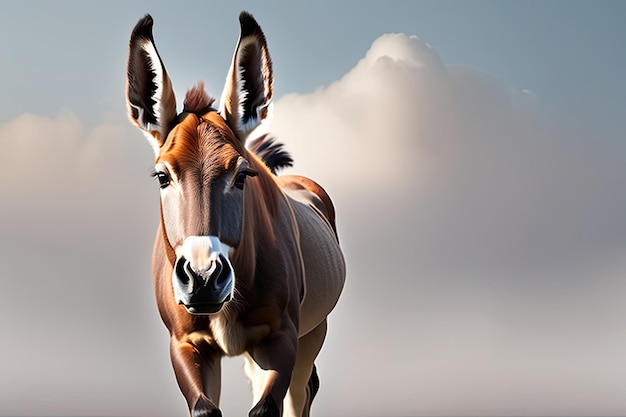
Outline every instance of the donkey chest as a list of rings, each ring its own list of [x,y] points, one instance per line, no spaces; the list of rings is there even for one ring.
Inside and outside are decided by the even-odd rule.
[[[235,356],[244,353],[249,346],[257,343],[270,334],[271,328],[270,323],[245,323],[239,318],[229,318],[222,314],[212,318],[209,324],[210,332],[195,332],[201,337],[212,344],[216,344],[227,356]]]

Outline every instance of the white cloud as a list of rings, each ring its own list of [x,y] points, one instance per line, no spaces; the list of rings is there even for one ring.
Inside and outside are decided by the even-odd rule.
[[[501,247],[502,239],[508,245],[523,245],[522,249],[545,248],[538,238],[555,245],[568,240],[568,251],[578,245],[585,245],[607,218],[597,219],[596,213],[625,203],[623,198],[612,195],[619,184],[614,180],[615,170],[622,170],[616,163],[608,167],[602,156],[586,155],[578,144],[579,138],[567,136],[564,130],[545,123],[536,95],[524,90],[517,90],[498,79],[475,69],[444,66],[434,50],[426,46],[416,38],[403,35],[385,35],[376,41],[358,65],[339,81],[310,95],[288,95],[277,104],[272,128],[294,154],[297,172],[309,174],[341,195],[356,196],[366,193],[368,206],[375,206],[385,199],[396,198],[404,203],[404,208],[388,204],[388,211],[413,209],[412,225],[431,228],[428,240],[448,239],[441,244],[452,245],[464,243],[477,248],[491,241],[489,249],[509,251],[511,247]],[[480,236],[479,246],[468,240]]]
[[[121,415],[164,412],[163,404],[150,405],[156,396],[176,400],[175,383],[170,396],[166,384],[158,385],[150,380],[169,381],[167,337],[162,333],[152,295],[149,254],[158,214],[157,194],[149,177],[151,151],[141,137],[132,137],[130,126],[107,124],[87,130],[71,111],[65,110],[51,118],[27,114],[0,126],[0,175],[1,213],[0,258],[2,277],[0,295],[0,323],[4,336],[0,358],[0,413],[14,415],[88,415]]]
[[[328,390],[323,392],[335,401],[319,401],[322,414],[439,415],[491,414],[496,415],[563,414],[620,414],[626,405],[618,390],[626,381],[617,369],[626,368],[620,350],[626,347],[626,339],[621,332],[625,285],[620,281],[626,267],[619,259],[626,246],[626,233],[620,225],[626,205],[623,180],[626,171],[600,150],[586,153],[587,138],[579,137],[548,119],[535,92],[517,89],[479,69],[445,66],[434,50],[414,37],[387,34],[378,39],[355,68],[338,81],[309,95],[288,95],[277,103],[272,128],[294,154],[296,172],[313,176],[329,189],[337,205],[340,235],[348,257],[348,288],[331,325],[326,369]],[[354,409],[360,398],[381,397],[388,400]],[[589,390],[591,385],[610,381],[603,390]],[[349,359],[337,369],[340,354]],[[548,378],[551,383],[539,386],[536,381]]]

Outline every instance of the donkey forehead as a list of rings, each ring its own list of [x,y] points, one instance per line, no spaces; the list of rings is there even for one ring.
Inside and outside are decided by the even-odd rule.
[[[166,140],[161,147],[157,163],[166,162],[179,174],[201,171],[205,174],[212,172],[216,175],[231,168],[236,162],[239,157],[244,155],[245,151],[240,145],[239,141],[220,115],[215,112],[211,112],[201,116],[191,113],[183,113],[178,117],[179,121],[169,133]]]

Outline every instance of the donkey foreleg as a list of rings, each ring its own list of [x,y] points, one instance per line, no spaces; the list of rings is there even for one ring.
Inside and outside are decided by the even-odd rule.
[[[250,349],[247,353],[246,371],[252,384],[255,404],[249,414],[250,417],[278,417],[282,414],[283,400],[288,390],[297,354],[297,331],[294,326],[288,330],[284,329],[268,336],[261,344]]]
[[[220,381],[221,366],[219,357],[203,357],[194,345],[189,342],[181,342],[172,337],[170,345],[170,353],[172,363],[178,384],[186,400],[192,417],[221,417],[221,412],[218,407],[221,386]]]

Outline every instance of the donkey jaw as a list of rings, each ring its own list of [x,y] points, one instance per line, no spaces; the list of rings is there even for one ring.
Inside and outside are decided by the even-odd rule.
[[[229,247],[221,243],[216,236],[192,236],[185,239],[177,253],[177,258],[174,268],[172,279],[175,299],[177,303],[183,305],[190,314],[203,315],[217,313],[226,302],[230,301],[233,297],[235,282],[234,270],[228,258]]]

